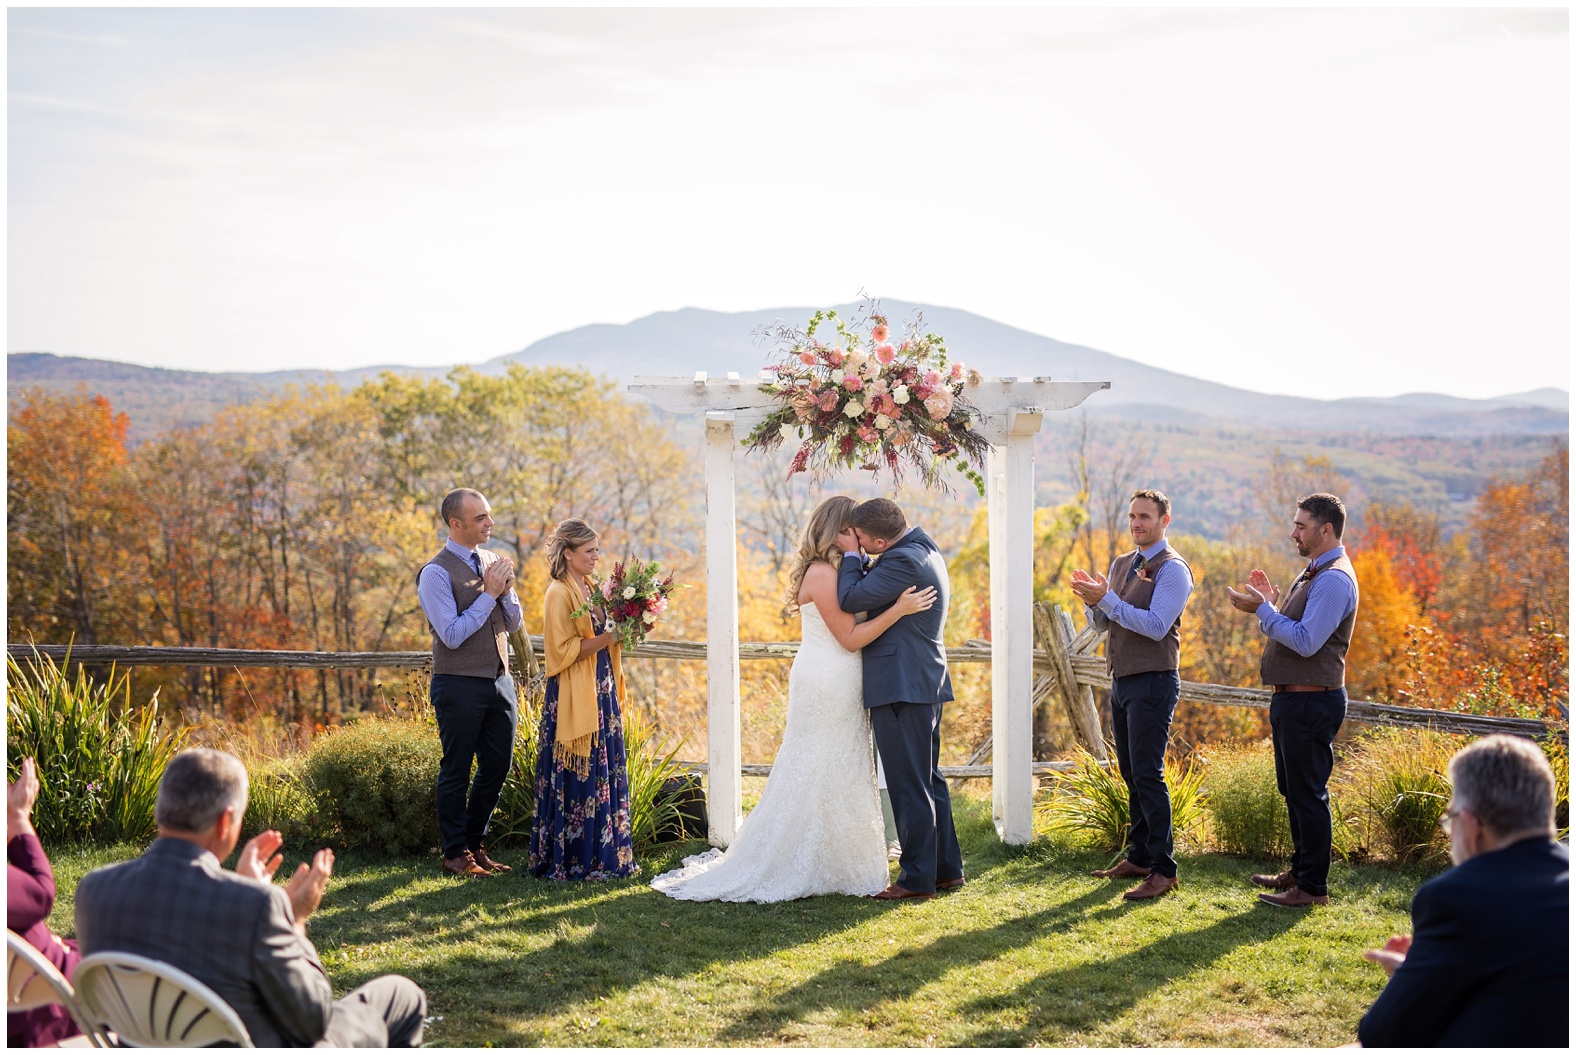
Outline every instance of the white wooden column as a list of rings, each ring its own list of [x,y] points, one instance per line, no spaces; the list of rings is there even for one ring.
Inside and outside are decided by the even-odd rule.
[[[711,411],[706,414],[706,496],[708,735],[708,797],[709,841],[715,846],[727,848],[742,821],[742,766],[738,629],[737,544],[735,509],[735,414],[731,411]]]
[[[1038,408],[1008,409],[1004,441],[991,447],[988,465],[992,662],[993,814],[999,835],[1006,844],[1021,845],[1031,841],[1034,783],[1031,766],[1033,738],[1032,684],[1034,557],[1034,440],[1044,418]]]

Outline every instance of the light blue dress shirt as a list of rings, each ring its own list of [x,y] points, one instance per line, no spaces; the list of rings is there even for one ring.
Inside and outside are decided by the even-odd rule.
[[[486,591],[462,613],[458,612],[448,571],[437,563],[430,563],[422,568],[418,580],[418,597],[424,613],[440,639],[449,649],[457,649],[486,623],[496,603],[501,599],[506,629],[512,633],[522,625],[522,610],[512,587],[496,600]],[[475,550],[462,546],[451,539],[446,542],[445,548],[472,567]]]
[[[1271,638],[1306,658],[1318,652],[1341,622],[1356,609],[1357,595],[1355,583],[1345,574],[1337,572],[1333,574],[1318,574],[1313,578],[1301,620],[1294,620],[1280,613],[1267,601],[1256,610],[1261,630]],[[1324,567],[1344,554],[1344,547],[1338,546],[1313,561],[1315,569]]]
[[[1107,577],[1111,586],[1095,607],[1085,606],[1088,617],[1098,629],[1105,630],[1112,621],[1128,630],[1156,641],[1164,639],[1183,611],[1194,587],[1190,570],[1184,560],[1170,560],[1155,571],[1155,583],[1149,609],[1139,609],[1124,601],[1117,595],[1115,579],[1117,562],[1113,561]],[[1140,552],[1146,561],[1155,557],[1167,547],[1167,541],[1163,538]]]

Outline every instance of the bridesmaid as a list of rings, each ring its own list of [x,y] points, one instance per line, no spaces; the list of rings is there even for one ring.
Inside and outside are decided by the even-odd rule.
[[[630,799],[620,704],[625,695],[619,645],[600,604],[576,619],[572,614],[593,599],[590,576],[598,561],[598,535],[581,519],[562,520],[548,543],[551,580],[544,599],[545,670],[548,676],[540,728],[534,817],[528,868],[532,874],[554,880],[605,880],[631,876],[638,872],[631,835]]]

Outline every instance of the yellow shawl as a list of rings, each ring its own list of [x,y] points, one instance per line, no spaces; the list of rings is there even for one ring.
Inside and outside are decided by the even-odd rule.
[[[543,603],[545,672],[548,677],[558,676],[558,702],[554,761],[584,778],[589,772],[592,739],[598,728],[598,714],[596,676],[596,652],[580,656],[580,640],[597,636],[589,613],[576,618],[572,615],[584,602],[573,584],[554,579],[547,588]],[[621,664],[621,646],[615,642],[609,649],[617,694],[621,704],[626,703],[625,687]]]

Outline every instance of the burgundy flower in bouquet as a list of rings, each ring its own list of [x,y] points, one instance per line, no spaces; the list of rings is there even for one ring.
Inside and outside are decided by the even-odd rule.
[[[644,641],[660,615],[668,608],[668,596],[678,587],[671,573],[661,579],[661,565],[656,561],[645,562],[632,557],[615,564],[611,575],[601,580],[593,580],[593,585],[621,645],[626,649],[634,648]],[[587,603],[574,613],[577,618],[589,612],[591,606]]]

